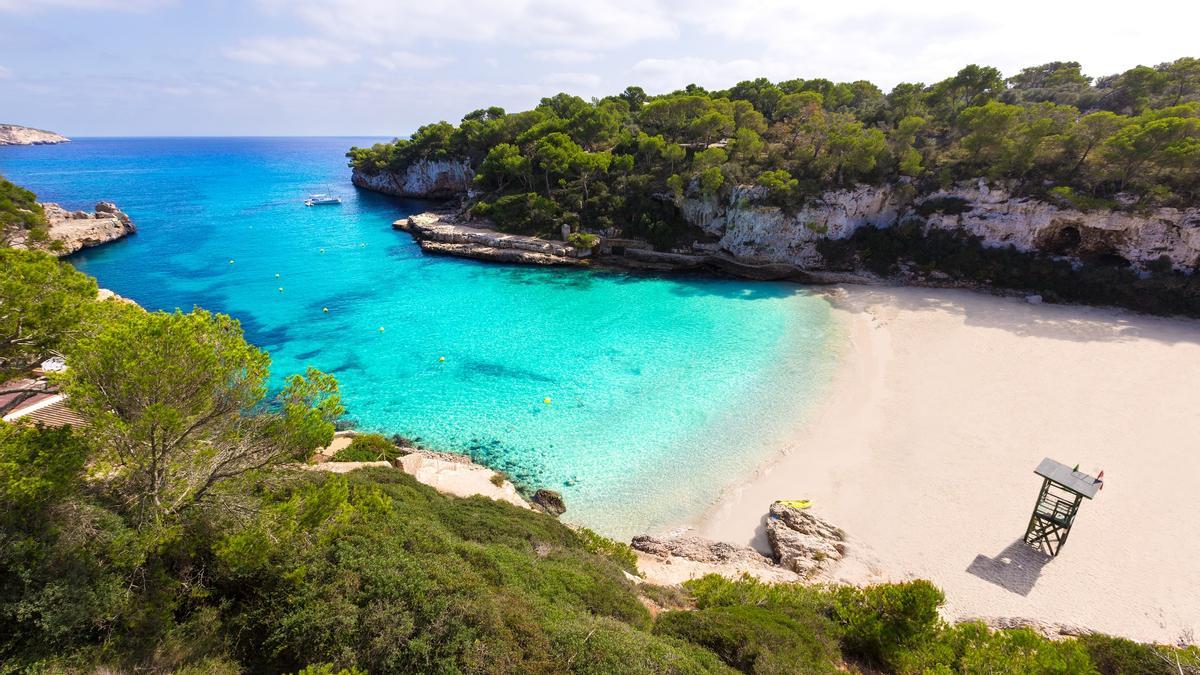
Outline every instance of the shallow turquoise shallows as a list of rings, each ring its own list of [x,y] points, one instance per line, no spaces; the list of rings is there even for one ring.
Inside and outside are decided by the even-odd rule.
[[[239,317],[249,339],[272,353],[274,380],[312,365],[338,375],[349,415],[361,428],[403,434],[434,448],[463,451],[530,486],[555,488],[565,495],[569,519],[620,537],[683,522],[703,511],[726,485],[749,474],[782,440],[821,395],[830,372],[838,334],[825,300],[795,285],[508,267],[424,255],[407,234],[391,229],[393,220],[429,206],[354,190],[343,155],[348,146],[378,139],[84,139],[60,146],[0,148],[0,173],[69,208],[85,208],[100,199],[114,200],[134,218],[140,232],[126,240],[77,255],[70,260],[105,286],[152,309],[200,306]],[[341,206],[305,207],[304,197],[322,191],[342,196]]]

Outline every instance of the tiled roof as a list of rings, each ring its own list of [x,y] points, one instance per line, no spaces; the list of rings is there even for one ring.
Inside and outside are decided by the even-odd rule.
[[[57,401],[41,407],[19,417],[18,421],[34,424],[39,423],[51,427],[71,426],[77,428],[86,426],[86,420],[65,405],[65,399],[60,397]]]

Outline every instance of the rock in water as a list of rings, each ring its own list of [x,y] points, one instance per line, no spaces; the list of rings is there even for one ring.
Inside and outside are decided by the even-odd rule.
[[[539,489],[533,495],[531,501],[538,508],[544,512],[557,517],[566,511],[565,503],[560,493],[547,489]]]
[[[767,525],[767,535],[777,563],[783,567],[803,576],[812,575],[828,562],[840,560],[845,552],[845,533],[805,509],[797,509],[777,501],[771,505]]]

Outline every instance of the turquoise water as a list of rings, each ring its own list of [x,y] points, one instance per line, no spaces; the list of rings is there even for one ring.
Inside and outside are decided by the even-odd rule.
[[[753,471],[821,395],[828,379],[837,333],[826,301],[796,285],[509,267],[424,255],[406,234],[391,229],[391,221],[429,206],[354,190],[342,155],[347,147],[379,139],[240,139],[84,139],[60,146],[0,148],[0,173],[71,209],[89,207],[100,198],[115,201],[135,219],[138,235],[75,256],[70,260],[105,286],[152,309],[200,306],[238,316],[250,340],[271,352],[275,380],[311,365],[338,375],[348,413],[361,428],[404,434],[434,448],[464,451],[534,487],[550,487],[565,493],[569,518],[618,537],[678,523],[703,511],[726,485]],[[301,200],[312,192],[335,192],[344,198],[341,206],[307,208]]]

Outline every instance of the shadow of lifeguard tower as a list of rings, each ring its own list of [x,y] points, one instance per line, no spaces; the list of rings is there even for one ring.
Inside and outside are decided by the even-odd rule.
[[[1044,566],[1056,557],[1066,542],[1083,499],[1092,499],[1103,486],[1103,481],[1098,477],[1092,477],[1046,457],[1035,470],[1036,474],[1043,477],[1043,483],[1024,536],[1010,544],[993,558],[980,554],[968,567],[966,572],[1025,597],[1031,592]]]

